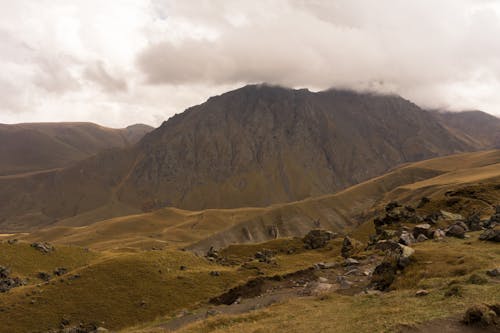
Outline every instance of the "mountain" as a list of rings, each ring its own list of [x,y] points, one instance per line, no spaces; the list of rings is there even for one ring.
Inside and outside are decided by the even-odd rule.
[[[434,114],[440,122],[451,131],[465,140],[476,146],[481,146],[489,148],[500,148],[500,118],[491,115],[481,111],[446,112],[439,112],[435,111]]]
[[[62,219],[81,217],[78,223],[83,225],[107,218],[170,206],[186,209],[229,208],[248,206],[263,206],[331,193],[379,175],[400,164],[460,152],[487,148],[480,144],[474,145],[444,126],[433,114],[398,96],[363,93],[341,90],[314,92],[264,85],[250,85],[212,98],[173,117],[145,136],[137,145],[123,149],[113,149],[98,154],[67,168],[24,177],[0,177],[0,225],[3,230],[24,230],[54,223]]]
[[[76,161],[82,160],[103,150],[115,147],[125,147],[136,143],[146,134],[154,128],[141,124],[137,124],[121,129],[116,129],[104,127],[91,123],[24,123],[9,125],[0,123],[0,176],[64,167]]]

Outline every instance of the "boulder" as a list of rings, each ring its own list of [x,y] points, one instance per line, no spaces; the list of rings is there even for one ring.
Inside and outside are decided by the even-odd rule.
[[[399,243],[409,246],[415,242],[415,240],[414,236],[410,233],[406,231],[403,231],[399,239]]]
[[[307,249],[316,249],[325,247],[329,242],[329,241],[333,239],[338,235],[330,231],[319,229],[314,229],[309,232],[303,239],[304,247]]]
[[[500,242],[500,228],[496,228],[498,229],[489,229],[484,231],[479,237],[480,240],[496,242]]]
[[[442,238],[446,237],[446,235],[445,231],[441,230],[442,229],[438,229],[434,231],[432,238],[436,240],[442,239]]]
[[[424,224],[419,224],[414,227],[413,231],[413,235],[416,239],[420,234],[426,235],[424,236],[429,237],[431,234],[432,236],[431,225],[428,223],[422,223]]]
[[[480,305],[476,305],[469,308],[466,312],[463,319],[464,324],[468,325],[473,326],[487,327],[491,325],[494,325],[497,320],[497,315],[494,310],[487,305],[482,304]]]
[[[346,258],[350,257],[359,252],[363,249],[363,245],[360,241],[356,240],[353,238],[346,236],[343,241],[342,247],[341,250],[341,255],[345,258]]]
[[[465,221],[465,223],[470,231],[478,231],[483,229],[479,213],[474,213],[468,217],[467,218]]]
[[[429,239],[426,235],[422,234],[419,234],[416,241],[419,242],[423,242]]]
[[[462,227],[462,226],[458,224],[455,224],[451,226],[446,230],[446,236],[454,237],[459,238],[465,238],[466,229]]]
[[[397,268],[397,262],[393,260],[387,259],[377,266],[373,272],[371,282],[374,288],[381,291],[387,290],[396,278]]]

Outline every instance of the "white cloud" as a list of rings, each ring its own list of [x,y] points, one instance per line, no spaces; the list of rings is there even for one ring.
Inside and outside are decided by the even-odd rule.
[[[124,126],[131,123],[142,122],[157,125],[163,120],[191,105],[200,103],[210,96],[246,83],[265,82],[317,89],[339,86],[360,89],[368,88],[399,93],[423,106],[456,109],[480,109],[500,116],[500,44],[496,41],[500,31],[500,1],[486,0],[376,0],[348,0],[326,1],[313,0],[211,1],[126,0],[122,1],[0,0],[0,122],[86,120],[113,126]]]

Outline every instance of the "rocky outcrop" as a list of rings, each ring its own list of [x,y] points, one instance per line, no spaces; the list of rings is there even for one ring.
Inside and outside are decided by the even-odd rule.
[[[18,277],[11,277],[10,275],[10,271],[7,267],[1,266],[0,267],[0,293],[3,293],[8,291],[13,288],[25,285],[26,281]]]
[[[331,240],[335,238],[338,234],[326,230],[316,229],[310,231],[303,239],[304,247],[307,249],[316,249],[325,247],[329,242]]]

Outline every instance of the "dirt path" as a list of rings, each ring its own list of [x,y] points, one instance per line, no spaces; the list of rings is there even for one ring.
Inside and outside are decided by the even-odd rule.
[[[258,277],[232,289],[210,300],[211,305],[206,306],[196,309],[194,313],[182,313],[175,318],[155,326],[168,331],[175,331],[189,324],[206,319],[211,316],[223,314],[232,315],[242,314],[267,307],[273,304],[295,298],[305,298],[317,296],[334,291],[338,293],[350,295],[361,293],[369,283],[369,275],[380,258],[374,256],[361,261],[355,265],[344,265],[340,263],[332,263],[326,268],[313,267],[281,276],[269,277]]]

